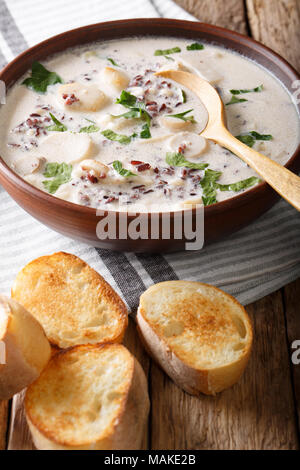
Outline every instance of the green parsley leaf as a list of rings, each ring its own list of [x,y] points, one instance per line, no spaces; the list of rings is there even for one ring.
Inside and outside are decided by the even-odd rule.
[[[48,86],[53,85],[57,83],[62,83],[62,80],[60,76],[54,72],[48,71],[41,63],[37,62],[33,62],[32,67],[31,76],[25,79],[22,83],[24,85],[38,93],[46,93]]]
[[[263,86],[262,84],[252,89],[231,89],[230,91],[232,95],[231,100],[225,105],[229,105],[242,102],[248,101],[247,99],[241,98],[236,98],[236,95],[253,92],[260,92],[263,90]]]
[[[120,98],[119,97],[116,101],[117,104],[120,104],[126,107],[132,107],[136,104],[137,100],[137,98],[136,97],[125,90],[124,89],[121,93]]]
[[[180,53],[181,51],[182,50],[178,47],[176,47],[172,48],[163,50],[159,49],[154,52],[154,55],[157,56],[166,56],[170,54],[176,53]]]
[[[150,129],[148,124],[147,123],[143,125],[142,130],[140,134],[140,138],[145,139],[151,138],[151,134]]]
[[[184,155],[180,153],[176,153],[168,152],[166,155],[166,162],[171,166],[179,167],[183,167],[187,168],[194,169],[202,170],[208,167],[208,163],[197,163],[191,162],[185,159]]]
[[[132,118],[141,119],[142,115],[142,110],[140,109],[136,109],[134,108],[129,111],[125,113],[118,115],[111,115],[111,117],[116,119],[119,118],[123,118],[128,119]]]
[[[136,97],[128,92],[123,90],[120,96],[116,101],[117,104],[120,104],[127,108],[128,108],[132,111],[116,116],[112,116],[115,118],[123,117],[127,119],[132,118],[140,119],[148,124],[150,128],[151,117],[146,109],[145,103],[141,101],[138,101]]]
[[[236,98],[236,96],[234,95],[232,95],[231,100],[227,103],[226,104],[226,105],[230,105],[232,104],[244,102],[248,101],[247,99],[241,98]]]
[[[205,172],[204,176],[205,177],[200,180],[200,184],[202,188],[203,192],[202,200],[204,205],[205,206],[216,203],[217,201],[216,197],[217,193],[216,188],[216,182],[220,177],[222,173],[221,172],[209,169],[206,169]]]
[[[204,49],[204,45],[196,42],[190,45],[186,46],[186,49],[189,50],[202,50]]]
[[[118,134],[113,131],[109,129],[107,129],[103,131],[100,133],[108,139],[114,141],[116,141],[124,145],[126,145],[130,143],[132,139],[132,138],[136,136],[136,134],[134,134],[131,136],[124,135],[122,134]]]
[[[250,133],[252,137],[253,136],[256,140],[261,140],[268,141],[273,139],[273,136],[269,134],[259,134],[259,133],[255,131],[251,131]]]
[[[53,125],[46,127],[47,130],[52,131],[63,132],[67,131],[67,127],[62,123],[51,113],[49,113],[51,118],[54,123]]]
[[[221,172],[209,169],[205,170],[204,178],[201,179],[200,184],[202,188],[203,192],[202,201],[205,206],[216,203],[217,201],[217,188],[221,191],[231,191],[238,192],[244,189],[250,188],[261,181],[258,177],[250,177],[244,180],[239,181],[235,183],[225,184],[221,184],[217,182],[222,174]]]
[[[235,183],[227,184],[222,184],[216,183],[217,188],[221,190],[222,191],[231,191],[238,192],[242,190],[242,189],[246,189],[262,181],[257,177],[253,176]]]
[[[252,148],[255,142],[255,138],[253,136],[249,135],[239,135],[235,137],[249,147]]]
[[[245,144],[250,147],[254,147],[253,146],[256,140],[262,140],[267,141],[272,140],[273,136],[269,134],[259,134],[259,133],[255,131],[251,131],[246,134],[236,136],[236,138]]]
[[[191,121],[189,122],[194,123],[196,122],[194,118],[194,116],[190,116],[186,117],[186,113],[187,114],[193,111],[193,109],[191,109],[184,112],[178,114],[170,115],[166,115],[166,117],[168,117],[177,118],[182,120],[186,122],[187,121]]]
[[[92,125],[84,127],[80,129],[79,133],[92,133],[97,132],[101,129],[100,128],[96,126],[93,123]]]
[[[48,178],[53,177],[57,175],[59,171],[59,168],[63,168],[60,166],[63,165],[55,162],[53,163],[47,163],[45,170],[43,174],[44,176]]]
[[[263,84],[259,85],[259,86],[252,89],[232,89],[230,90],[231,94],[236,95],[247,93],[254,92],[261,92],[263,89]]]
[[[119,161],[117,160],[113,162],[113,167],[121,176],[126,177],[135,176],[137,175],[129,170],[124,169],[122,163]]]
[[[60,163],[54,162],[52,163],[48,163],[45,168],[45,172],[42,174],[47,178],[53,178],[49,180],[46,180],[42,182],[45,188],[50,194],[54,194],[61,185],[70,181],[71,179],[72,167],[73,166],[65,163]]]
[[[114,59],[107,57],[107,60],[113,65],[119,67],[119,66],[114,60]]]
[[[203,194],[202,199],[203,205],[206,206],[216,203],[217,203],[216,195],[215,197],[214,195],[208,196],[204,196]]]

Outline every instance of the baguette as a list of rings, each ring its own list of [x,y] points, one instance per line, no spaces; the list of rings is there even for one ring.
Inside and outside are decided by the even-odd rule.
[[[18,274],[12,288],[12,297],[18,301],[34,315],[43,326],[47,336],[52,346],[62,349],[82,344],[93,344],[111,342],[121,342],[128,323],[128,313],[124,302],[112,288],[98,273],[82,260],[71,254],[60,252],[52,255],[38,258],[26,265]]]
[[[4,346],[3,350],[4,354],[4,363],[0,367],[0,400],[7,400],[36,380],[42,370],[46,365],[50,358],[51,348],[42,327],[34,317],[15,301],[3,295],[0,295],[0,340]]]
[[[141,295],[137,318],[138,331],[147,349],[165,371],[177,385],[189,393],[195,395],[202,393],[209,395],[213,395],[231,386],[238,381],[245,368],[249,358],[252,344],[252,327],[248,316],[245,310],[236,299],[215,287],[198,282],[178,281],[170,281],[155,284]]]
[[[90,450],[139,449],[149,410],[149,402],[145,375],[139,363],[123,345],[117,344],[108,344],[104,345],[87,345],[74,347],[60,352],[53,356],[50,362],[37,381],[28,388],[25,398],[25,408],[27,421],[30,428],[35,446],[40,450]]]

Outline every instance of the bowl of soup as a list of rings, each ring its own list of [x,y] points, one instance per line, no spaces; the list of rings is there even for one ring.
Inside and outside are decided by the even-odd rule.
[[[274,52],[249,38],[225,29],[201,23],[163,19],[136,19],[103,23],[72,30],[49,39],[27,50],[10,63],[0,74],[7,87],[7,103],[0,108],[0,182],[17,203],[34,217],[60,233],[96,246],[115,250],[143,252],[164,252],[184,249],[187,241],[184,231],[179,236],[175,220],[188,214],[195,225],[198,206],[204,213],[204,241],[208,243],[225,236],[245,226],[269,209],[278,199],[277,194],[248,166],[232,153],[200,135],[207,122],[207,111],[197,97],[188,89],[156,74],[163,70],[185,70],[201,76],[215,87],[223,100],[228,128],[238,139],[293,171],[300,170],[299,127],[299,108],[293,96],[293,84],[299,77],[290,65]],[[114,218],[115,230],[99,237],[99,227],[110,215]],[[147,225],[146,235],[133,236],[126,230],[138,217],[137,225]],[[151,230],[154,213],[156,217],[156,235],[151,237]],[[169,228],[166,235],[163,220],[168,213]]]

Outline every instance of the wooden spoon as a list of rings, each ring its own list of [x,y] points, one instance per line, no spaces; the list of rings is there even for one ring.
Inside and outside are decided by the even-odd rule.
[[[231,134],[226,127],[226,121],[224,107],[223,103],[215,88],[206,81],[198,76],[188,72],[172,70],[167,71],[156,72],[156,75],[171,79],[185,86],[194,92],[200,99],[206,108],[208,113],[208,121],[206,127],[200,135],[217,143],[231,151],[244,161],[251,167],[275,190],[300,212],[300,178],[295,174],[273,160],[249,147],[240,141]]]

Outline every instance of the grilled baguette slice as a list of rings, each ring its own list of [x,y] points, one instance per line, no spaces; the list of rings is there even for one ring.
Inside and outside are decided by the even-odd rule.
[[[50,362],[37,381],[28,388],[25,399],[25,408],[27,420],[36,447],[41,450],[93,450],[139,449],[149,410],[149,400],[145,375],[139,363],[134,357],[122,344],[107,344],[105,345],[89,345],[79,346],[62,351],[53,356]]]
[[[189,393],[197,395],[201,392],[209,395],[213,395],[233,385],[240,377],[248,361],[252,343],[252,327],[246,311],[234,298],[215,287],[198,282],[178,281],[167,281],[152,286],[141,295],[137,319],[138,329],[146,348],[175,383]]]
[[[51,348],[42,327],[34,317],[15,301],[3,295],[0,295],[0,330],[1,352],[1,360],[4,364],[0,364],[0,400],[7,400],[33,382],[38,377],[50,358]]]
[[[128,323],[128,313],[125,304],[114,290],[98,273],[82,260],[69,253],[60,252],[52,255],[38,258],[28,264],[18,273],[12,289],[12,297],[18,301],[34,315],[44,327],[47,337],[52,345],[62,349],[81,344],[93,344],[109,342],[121,342]]]

